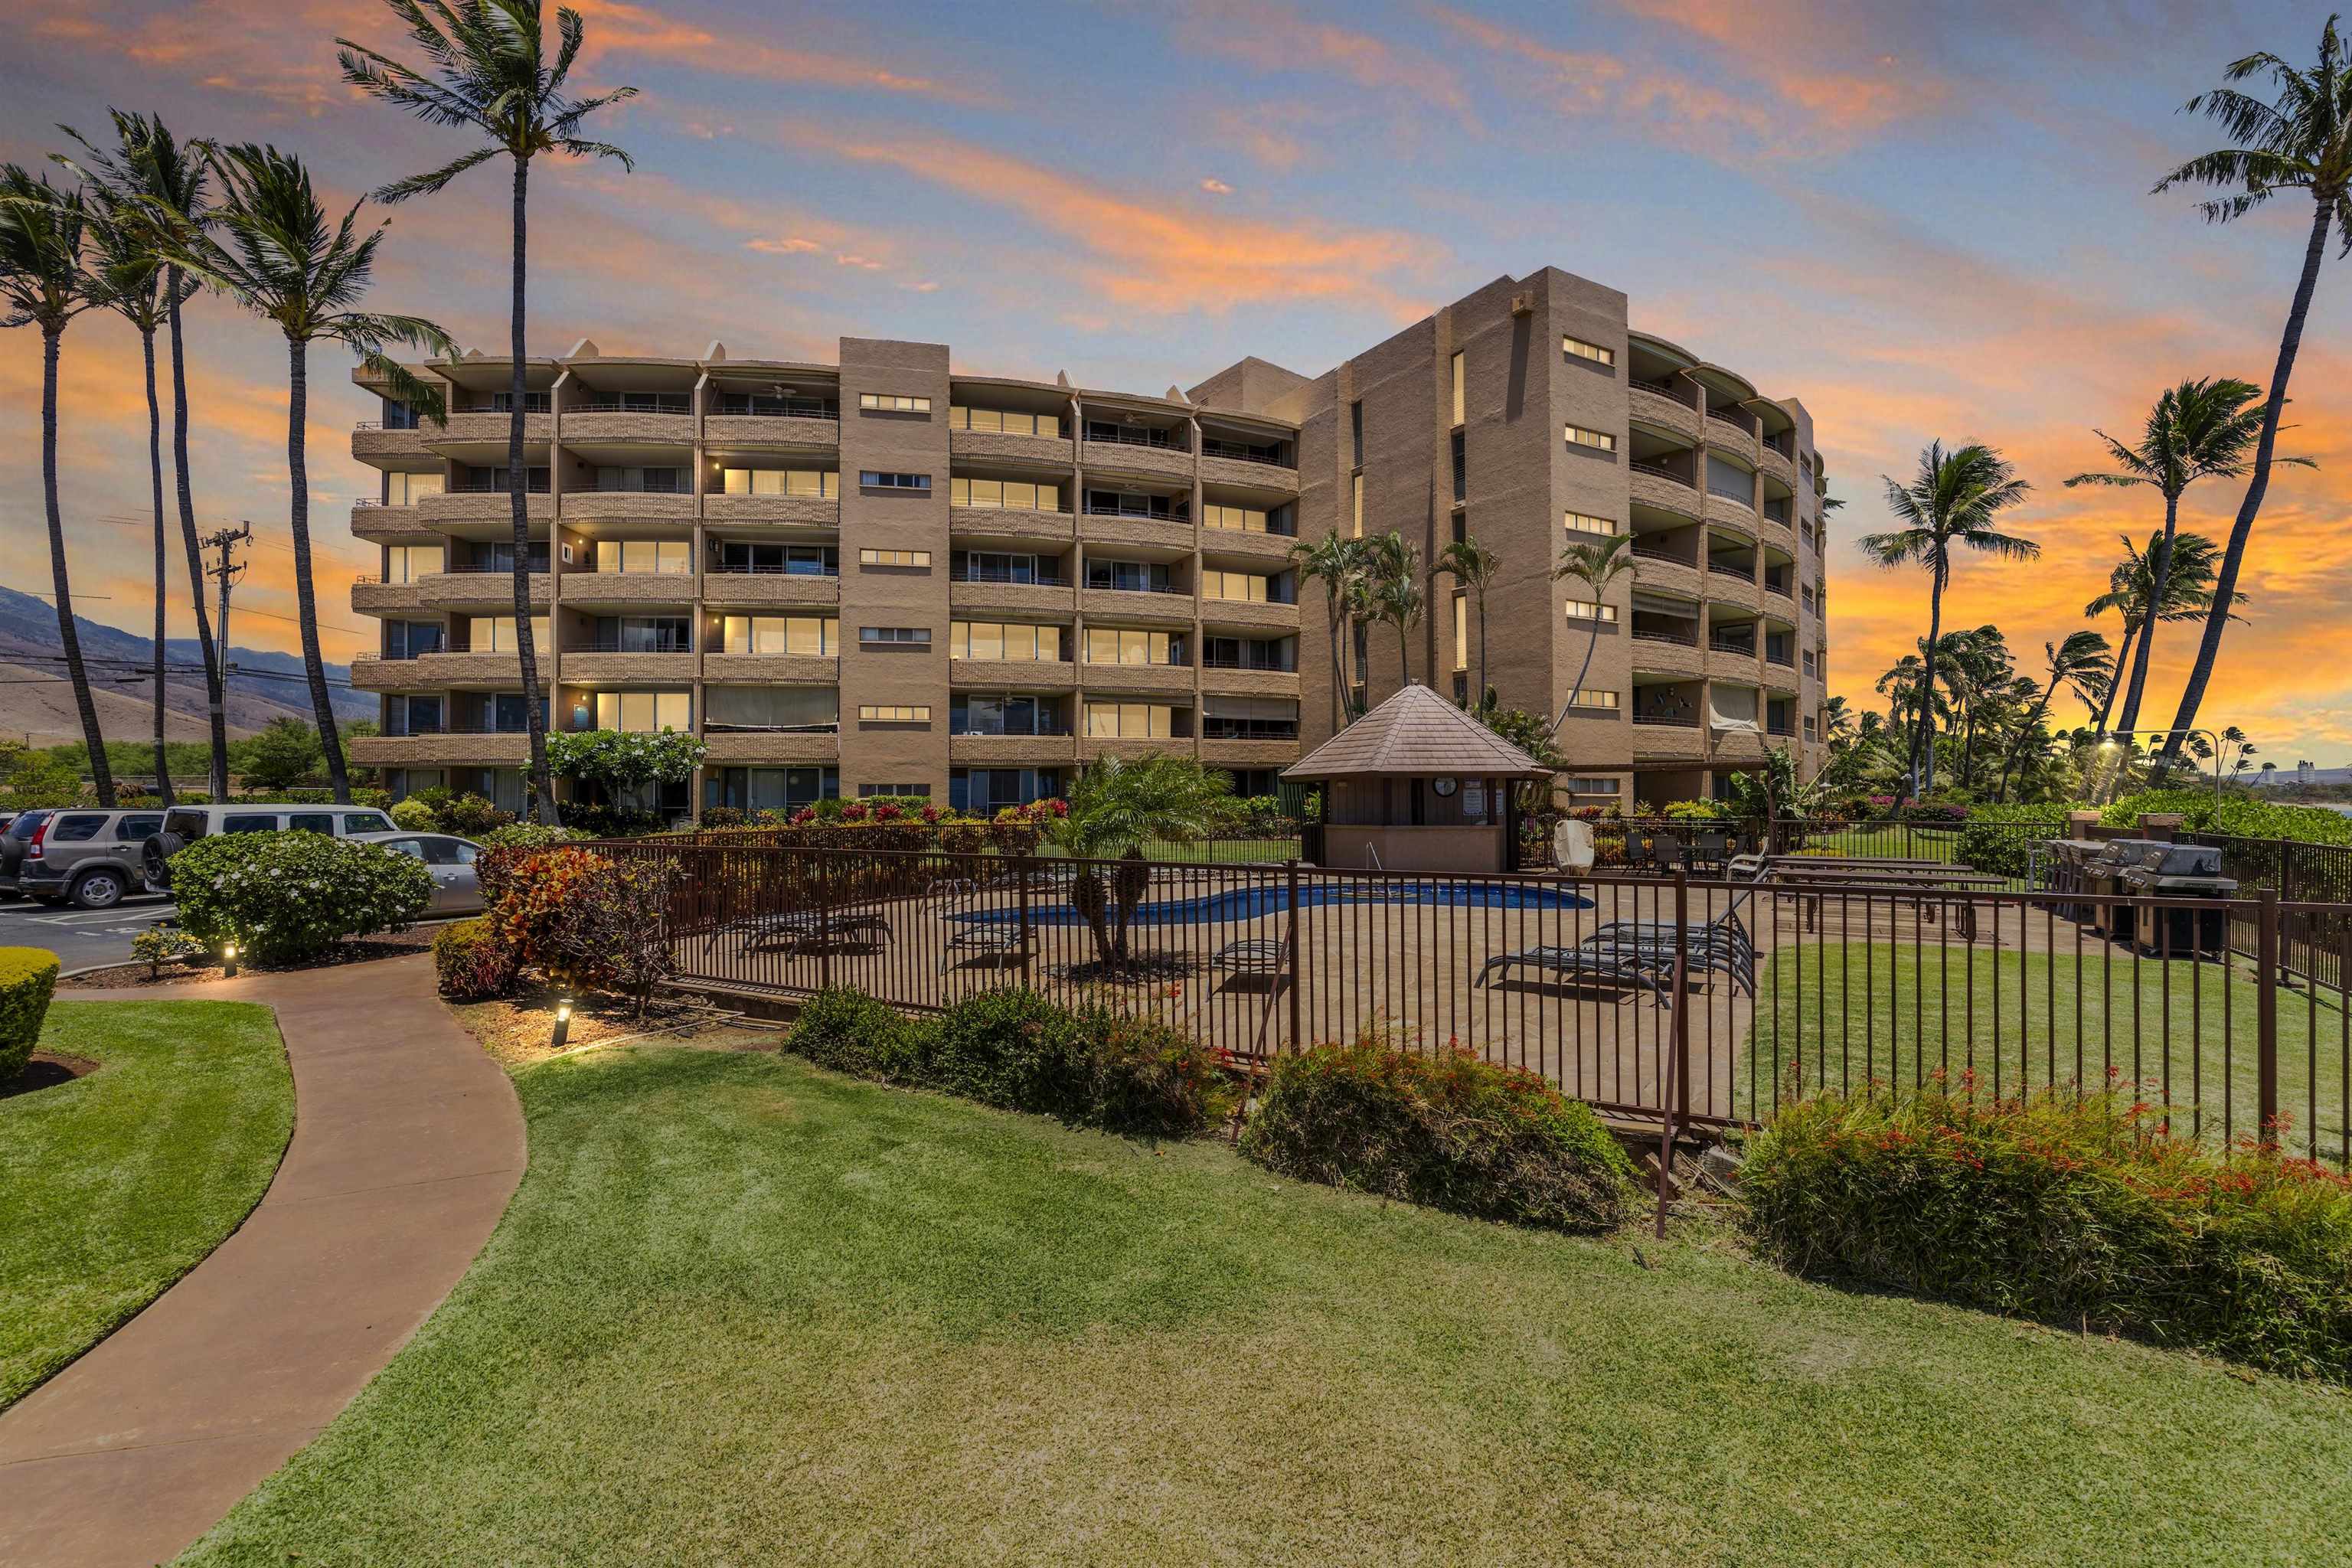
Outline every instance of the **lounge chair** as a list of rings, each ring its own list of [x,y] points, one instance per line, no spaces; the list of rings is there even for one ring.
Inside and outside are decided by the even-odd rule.
[[[781,943],[790,952],[859,940],[877,944],[892,940],[894,932],[887,920],[877,911],[855,910],[831,910],[762,916],[737,923],[738,929],[749,928],[751,938],[746,949]]]
[[[954,931],[941,952],[940,969],[943,975],[952,965],[982,958],[1002,960],[1009,957],[1024,960],[1028,957],[1028,936],[1016,925],[968,923]]]
[[[1211,960],[1213,969],[1230,973],[1255,975],[1282,975],[1288,967],[1287,943],[1281,939],[1253,938],[1236,941],[1220,948]]]
[[[1660,1005],[1669,1005],[1668,989],[1654,972],[1654,965],[1636,955],[1588,943],[1575,947],[1537,946],[1489,958],[1473,984],[1484,987],[1496,970],[1525,968],[1566,977],[1606,979],[1621,984],[1637,985],[1652,993]]]

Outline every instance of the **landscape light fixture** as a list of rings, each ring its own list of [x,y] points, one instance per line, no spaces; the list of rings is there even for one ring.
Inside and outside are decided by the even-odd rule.
[[[238,948],[236,943],[231,942],[224,944],[222,951],[225,977],[235,977],[237,973]]]
[[[573,1005],[572,997],[559,998],[555,1009],[551,1047],[560,1050],[565,1047]]]

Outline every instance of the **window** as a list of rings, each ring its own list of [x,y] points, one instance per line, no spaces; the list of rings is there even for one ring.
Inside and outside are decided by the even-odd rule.
[[[1565,437],[1569,444],[1606,452],[1615,452],[1617,446],[1617,437],[1612,433],[1597,431],[1570,424],[1565,426]]]
[[[1033,554],[1003,552],[958,551],[951,555],[951,576],[958,581],[1052,585],[1059,581],[1055,570],[1055,563]]]
[[[1453,616],[1454,669],[1460,670],[1469,668],[1468,599],[1466,595],[1454,595],[1452,601]]]
[[[512,394],[509,390],[474,395],[469,412],[511,413],[513,408]],[[527,391],[523,395],[525,414],[542,414],[550,412],[551,407],[551,394],[548,391]]]
[[[163,816],[158,814],[126,816],[118,821],[115,837],[119,842],[143,844],[144,839],[162,831]],[[371,831],[373,827],[352,829],[348,825],[352,819],[346,818],[346,831]],[[389,824],[386,818],[385,826],[389,831]]]
[[[1451,424],[1457,427],[1465,424],[1465,353],[1456,351],[1451,357]]]
[[[949,426],[956,428],[1058,438],[1061,433],[1059,417],[1055,415],[972,408],[950,405]]]
[[[833,687],[770,685],[744,686],[713,685],[706,688],[704,718],[706,730],[785,732],[831,732],[839,730],[838,690]]]
[[[837,767],[713,767],[705,769],[705,805],[749,810],[796,810],[823,799],[837,798],[839,790]]]
[[[995,661],[1036,662],[1060,662],[1063,658],[1063,627],[1011,623],[955,621],[950,623],[950,655],[951,658]]]
[[[1465,432],[1456,428],[1450,440],[1453,500],[1458,504],[1466,502],[1466,453]]]
[[[1090,589],[1167,594],[1173,591],[1171,570],[1168,564],[1112,560],[1088,560],[1087,586]]]
[[[929,798],[933,789],[929,782],[897,784],[862,784],[857,786],[857,798],[866,799],[879,796],[904,796]]]
[[[990,815],[1006,805],[1026,805],[1036,800],[1057,796],[1062,791],[1062,774],[1059,769],[985,768],[958,769],[950,772],[950,804],[954,810]]]
[[[1032,736],[1067,733],[1066,730],[1057,718],[1054,700],[1041,695],[956,695],[950,705],[950,734]]]
[[[1212,529],[1256,532],[1266,532],[1268,526],[1268,514],[1265,510],[1208,502],[1203,506],[1202,519],[1203,527]]]
[[[858,395],[860,411],[893,413],[908,413],[928,415],[930,410],[930,399],[926,396],[863,393]]]
[[[1567,618],[1613,624],[1618,618],[1617,606],[1576,599],[1566,600],[1565,611]]]
[[[593,634],[587,647],[595,651],[631,653],[680,653],[691,651],[689,618],[684,616],[601,616],[594,617]]]
[[[1802,731],[1806,739],[1812,739],[1815,735],[1815,719],[1813,715],[1808,714],[1802,718]]]
[[[1352,479],[1352,516],[1351,537],[1361,538],[1364,533],[1364,476],[1359,471]]]
[[[732,541],[716,541],[711,544],[713,571],[724,574],[777,574],[797,575],[837,576],[838,573],[838,549],[830,545],[764,543]]]
[[[1612,777],[1582,776],[1567,778],[1562,781],[1567,793],[1572,796],[1588,795],[1601,795],[1617,796],[1621,792],[1620,781]]]
[[[1184,663],[1182,636],[1158,631],[1092,626],[1086,631],[1085,654],[1087,663],[1111,665],[1177,665]]]
[[[729,495],[779,495],[820,499],[836,499],[838,474],[832,470],[722,468],[722,493]]]
[[[519,651],[517,623],[513,616],[468,616],[468,651],[508,653]],[[530,626],[535,651],[550,647],[548,616],[532,616]]]
[[[49,842],[79,842],[95,839],[108,819],[104,814],[95,813],[65,814],[57,819],[47,837]]]
[[[833,658],[838,653],[836,618],[807,616],[729,616],[723,617],[720,652]]]
[[[331,813],[320,812],[317,813],[292,813],[288,816],[287,826],[289,831],[305,831],[331,836],[334,830],[334,818]]]
[[[1579,709],[1599,710],[1616,710],[1621,707],[1620,693],[1612,689],[1578,689],[1570,695],[1569,706]]]
[[[1088,701],[1086,706],[1086,735],[1096,738],[1171,738],[1173,733],[1173,710],[1170,705],[1132,702]]]
[[[958,478],[950,479],[950,505],[959,507],[1047,511],[1061,510],[1059,486],[1024,481]]]
[[[603,574],[690,575],[693,570],[690,542],[685,540],[634,541],[599,539],[595,543],[595,573]]]
[[[1350,402],[1349,410],[1352,456],[1351,466],[1360,469],[1363,464],[1364,438],[1363,403],[1360,399]]]
[[[1270,588],[1271,579],[1264,575],[1231,571],[1203,570],[1199,574],[1202,598],[1227,601],[1268,602],[1274,599]]]
[[[716,405],[709,409],[711,413],[730,416],[757,416],[835,419],[838,406],[831,398],[785,395],[781,392],[761,393],[716,389]]]
[[[611,491],[636,493],[685,494],[692,491],[688,470],[681,467],[636,467],[600,466],[595,470],[592,489],[599,492]]]
[[[279,816],[271,813],[229,815],[223,818],[220,831],[226,834],[276,831],[279,826]]]
[[[425,575],[441,573],[445,570],[446,553],[444,547],[437,545],[389,546],[386,551],[383,581],[388,584],[411,584]]]
[[[1089,515],[1119,516],[1182,521],[1189,518],[1189,503],[1182,498],[1102,489],[1090,489],[1086,492],[1086,510]]]
[[[929,551],[866,548],[860,550],[860,565],[870,567],[917,568],[928,569],[932,562]]]
[[[684,691],[636,691],[629,692],[602,692],[594,695],[595,728],[630,732],[655,733],[666,731],[683,732],[690,729],[690,693]]]
[[[446,479],[444,474],[392,472],[386,475],[385,504],[392,506],[411,506],[424,497],[441,494],[445,490]]]
[[[1201,729],[1203,739],[1239,741],[1285,741],[1297,738],[1297,702],[1272,698],[1212,697],[1205,701]]]
[[[346,834],[394,831],[394,826],[383,813],[371,811],[343,815],[341,821],[342,831]]]
[[[897,490],[927,495],[930,489],[930,476],[926,473],[866,470],[860,473],[861,487],[869,489]]]
[[[928,723],[931,721],[929,705],[906,705],[861,704],[859,710],[859,721],[868,722],[914,723]]]
[[[1563,335],[1563,353],[1570,357],[1581,359],[1601,366],[1610,367],[1615,364],[1614,350],[1570,336]]]
[[[860,647],[869,648],[892,647],[928,647],[932,640],[929,627],[915,626],[868,626],[860,627]]]
[[[1594,515],[1572,511],[1564,512],[1564,526],[1569,531],[1612,536],[1618,532],[1618,526],[1612,520]]]

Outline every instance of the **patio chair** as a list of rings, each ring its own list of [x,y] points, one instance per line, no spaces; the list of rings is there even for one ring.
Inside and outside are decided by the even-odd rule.
[[[972,923],[962,926],[952,933],[941,951],[940,972],[944,975],[951,966],[985,958],[1001,961],[1008,957],[1024,960],[1028,957],[1028,941],[1018,926]]]
[[[1729,859],[1732,845],[1731,836],[1726,832],[1708,830],[1697,833],[1690,853],[1690,859],[1695,868],[1718,869]]]
[[[1257,975],[1281,975],[1287,969],[1287,949],[1286,941],[1271,938],[1252,938],[1233,942],[1216,951],[1211,961],[1213,969],[1230,973]]]
[[[1651,835],[1651,857],[1660,873],[1669,873],[1683,867],[1685,862],[1685,847],[1679,837],[1671,833],[1660,832]]]
[[[1589,942],[1575,947],[1537,946],[1494,956],[1481,969],[1473,986],[1485,986],[1496,970],[1528,969],[1563,977],[1604,979],[1621,984],[1634,985],[1649,991],[1661,1007],[1669,1004],[1668,989],[1654,971],[1654,966],[1637,955],[1598,947]]]
[[[1555,826],[1552,846],[1554,869],[1565,876],[1584,876],[1594,868],[1596,855],[1593,831],[1590,823],[1564,818]]]

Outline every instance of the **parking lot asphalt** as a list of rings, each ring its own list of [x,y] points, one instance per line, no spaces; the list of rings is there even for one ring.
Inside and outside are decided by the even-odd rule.
[[[0,905],[0,946],[28,946],[57,952],[65,972],[129,961],[131,941],[138,932],[175,913],[176,906],[167,896],[142,894],[129,898],[109,910],[82,910],[67,906],[54,908],[24,900],[11,900]]]

